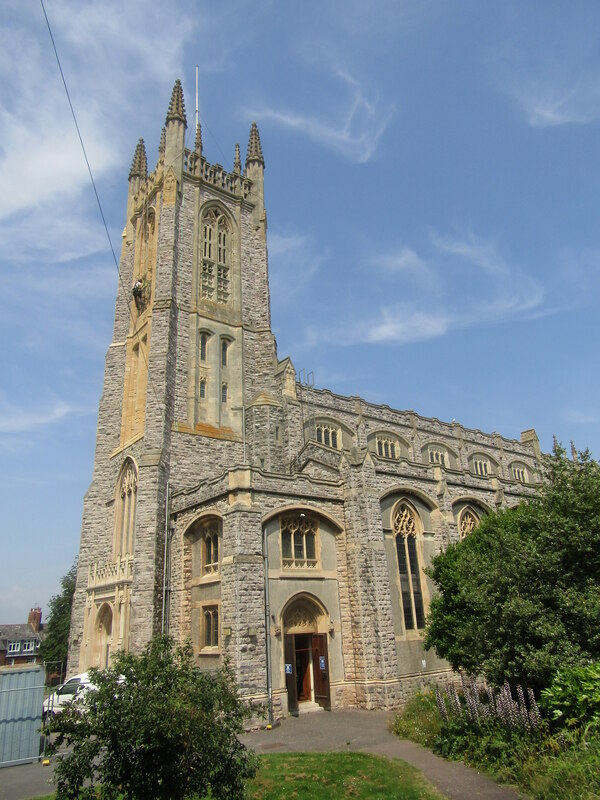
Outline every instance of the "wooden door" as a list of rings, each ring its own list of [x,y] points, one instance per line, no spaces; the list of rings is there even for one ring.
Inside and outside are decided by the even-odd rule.
[[[330,709],[330,688],[327,643],[327,638],[326,634],[312,634],[312,651],[315,701],[325,709]]]
[[[284,635],[284,648],[285,674],[286,686],[288,694],[288,709],[289,713],[297,713],[298,709],[297,683],[296,672],[296,661],[294,635]]]
[[[299,703],[302,702],[312,701],[312,690],[311,671],[312,651],[310,634],[295,634],[294,639],[295,654],[296,660],[295,665],[297,689],[297,699]]]

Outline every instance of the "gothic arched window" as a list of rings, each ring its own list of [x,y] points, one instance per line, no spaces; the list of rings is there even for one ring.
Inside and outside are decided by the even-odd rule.
[[[200,293],[201,299],[210,300],[222,304],[226,304],[230,296],[230,232],[227,218],[219,209],[212,207],[203,213],[201,224],[201,255],[201,270]]]
[[[459,538],[462,540],[474,530],[479,524],[480,520],[473,510],[469,508],[465,508],[461,514],[459,521]]]
[[[281,518],[281,534],[282,568],[305,568],[312,569],[316,568],[318,562],[317,555],[317,538],[318,524],[316,519],[307,516],[303,513]]]
[[[114,546],[115,556],[131,555],[133,551],[136,508],[137,484],[137,471],[135,465],[131,459],[127,459],[122,469],[117,487],[115,522],[115,535]]]
[[[421,570],[417,548],[417,539],[418,525],[416,512],[405,501],[401,501],[396,507],[393,514],[393,530],[395,537],[400,583],[401,600],[404,619],[405,630],[423,629],[425,625],[425,619],[423,597],[421,585]]]

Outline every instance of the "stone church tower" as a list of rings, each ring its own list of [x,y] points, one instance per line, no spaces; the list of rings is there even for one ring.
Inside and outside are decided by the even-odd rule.
[[[131,169],[112,342],[108,350],[99,416],[93,479],[85,498],[78,571],[71,626],[69,673],[107,664],[118,649],[140,650],[156,633],[168,632],[180,641],[191,638],[199,665],[212,670],[228,656],[246,697],[270,698],[276,715],[316,707],[396,705],[415,684],[448,674],[448,665],[422,649],[421,638],[432,588],[422,569],[444,544],[467,534],[485,513],[529,495],[538,476],[540,451],[535,431],[526,431],[519,442],[368,403],[357,397],[343,397],[299,383],[290,358],[278,361],[270,317],[263,155],[258,130],[252,123],[244,167],[236,144],[232,172],[205,160],[199,125],[193,150],[185,147],[187,122],[181,85],[175,82],[154,170],[149,175],[143,139],[136,148]]]

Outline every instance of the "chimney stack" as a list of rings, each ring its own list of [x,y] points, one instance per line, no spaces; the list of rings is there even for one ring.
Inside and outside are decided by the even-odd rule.
[[[28,623],[37,634],[40,630],[42,615],[42,611],[40,607],[35,607],[30,610],[28,617]]]

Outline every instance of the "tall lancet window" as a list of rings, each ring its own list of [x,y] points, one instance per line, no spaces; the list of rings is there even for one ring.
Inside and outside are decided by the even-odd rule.
[[[127,459],[122,468],[118,484],[115,508],[115,536],[114,545],[115,557],[122,557],[133,553],[137,489],[137,470],[132,460]]]
[[[416,512],[403,500],[397,506],[393,515],[393,528],[395,536],[399,572],[401,599],[405,630],[423,629],[425,625],[425,619],[423,597],[421,585],[421,570],[417,548],[417,538],[418,524]]]
[[[201,250],[202,256],[200,289],[201,299],[210,300],[224,305],[229,301],[230,293],[230,231],[226,217],[218,209],[213,207],[204,212],[201,223],[202,245]]]

